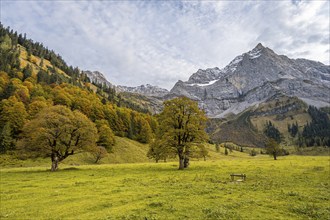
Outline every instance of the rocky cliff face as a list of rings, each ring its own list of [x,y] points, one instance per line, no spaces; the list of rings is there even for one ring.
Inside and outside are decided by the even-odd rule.
[[[97,71],[90,71],[86,70],[88,71],[82,71],[82,73],[87,75],[90,79],[92,83],[93,82],[99,84],[104,84],[108,86],[108,87],[115,88],[118,93],[123,92],[136,93],[142,95],[155,97],[159,97],[160,98],[168,94],[169,92],[168,90],[155,86],[149,85],[151,84],[142,85],[135,87],[122,86],[120,85],[116,86],[110,83],[101,72]]]
[[[121,86],[117,86],[116,89],[119,92],[125,92],[136,93],[147,96],[158,97],[162,97],[168,94],[169,92],[168,90],[155,86],[149,85],[151,84],[145,84],[147,85],[143,85],[135,87]]]
[[[105,77],[101,72],[97,71],[92,71],[86,70],[88,71],[82,71],[83,74],[86,74],[91,81],[92,82],[99,84],[105,85],[112,88],[113,86]]]
[[[178,96],[183,95],[199,102],[200,107],[204,109],[210,117],[222,117],[229,113],[238,113],[249,107],[262,102],[277,94],[281,94],[292,97],[295,96],[306,102],[320,107],[330,105],[330,67],[319,62],[303,59],[291,59],[283,55],[278,55],[270,49],[260,44],[258,44],[254,49],[237,57],[232,61],[223,69],[216,68],[203,70],[199,70],[190,77],[187,82],[178,81],[167,96]]]

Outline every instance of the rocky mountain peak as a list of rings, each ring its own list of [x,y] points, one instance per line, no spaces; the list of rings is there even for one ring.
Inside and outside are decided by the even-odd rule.
[[[229,64],[222,69],[217,68],[211,68],[203,70],[199,70],[190,77],[188,81],[184,82],[180,81],[172,88],[171,93],[177,96],[184,95],[199,102],[200,106],[205,109],[209,116],[214,117],[221,117],[228,113],[238,113],[251,106],[262,102],[268,98],[277,94],[281,94],[292,97],[295,96],[306,102],[319,106],[330,105],[330,67],[319,62],[303,59],[291,59],[284,55],[279,55],[269,48],[265,47],[260,42],[255,48],[234,58]]]
[[[261,43],[258,43],[254,49],[261,50],[265,48]]]
[[[195,73],[191,75],[187,82],[193,84],[195,83],[200,84],[207,83],[213,80],[218,79],[221,74],[221,70],[217,67],[213,67],[215,68],[209,68],[204,70],[200,69]]]
[[[87,71],[82,71],[83,74],[86,74],[91,81],[91,82],[99,84],[104,84],[109,87],[113,87],[113,86],[106,78],[101,72],[97,71],[93,71],[85,70]]]

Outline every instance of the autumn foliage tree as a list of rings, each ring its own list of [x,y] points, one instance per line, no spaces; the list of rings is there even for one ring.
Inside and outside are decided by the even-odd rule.
[[[189,158],[192,154],[192,150],[197,146],[204,142],[208,139],[207,135],[205,131],[205,127],[206,117],[203,111],[200,110],[197,103],[185,97],[180,97],[164,102],[164,108],[163,112],[159,115],[159,130],[156,139],[160,140],[166,148],[170,148],[175,151],[179,159],[179,169],[181,170],[189,166]]]
[[[97,144],[99,147],[103,147],[105,149],[109,152],[112,152],[112,147],[115,143],[115,136],[113,133],[113,132],[109,126],[107,121],[105,120],[97,120],[96,123],[97,128],[98,132],[98,139]],[[104,151],[99,149],[98,148],[98,152]]]
[[[84,150],[93,150],[96,146],[97,136],[97,130],[94,124],[84,115],[78,111],[72,111],[66,107],[58,105],[46,108],[37,114],[36,118],[26,124],[23,129],[22,138],[19,143],[19,148],[30,155],[50,157],[52,162],[51,171],[56,171],[58,168],[58,163],[62,161],[69,156],[77,152]]]
[[[150,159],[154,159],[157,164],[160,161],[158,160],[162,160],[166,161],[167,159],[168,158],[175,157],[175,153],[176,153],[173,149],[168,147],[166,142],[164,142],[164,140],[155,139],[150,143],[149,148],[147,155],[148,158]]]
[[[100,160],[108,155],[108,151],[103,147],[102,146],[98,146],[94,149],[95,150],[91,152],[95,159],[94,163],[98,163]]]

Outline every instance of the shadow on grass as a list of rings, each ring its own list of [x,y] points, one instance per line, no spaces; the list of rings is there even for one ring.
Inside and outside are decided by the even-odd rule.
[[[43,168],[45,169],[39,168],[35,169],[35,167],[31,168],[22,168],[22,170],[9,170],[4,172],[9,173],[41,173],[60,173],[74,171],[81,171],[82,169],[75,167],[59,168],[57,171],[53,172],[48,168]]]

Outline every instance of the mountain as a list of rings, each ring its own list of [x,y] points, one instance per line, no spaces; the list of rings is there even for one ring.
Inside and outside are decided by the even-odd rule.
[[[115,86],[116,91],[118,92],[123,99],[128,100],[132,103],[135,103],[136,106],[140,106],[140,108],[144,108],[146,109],[153,114],[162,112],[163,106],[163,97],[165,97],[169,92],[168,90],[155,86],[149,85],[151,84],[148,84],[139,86],[136,87],[120,86]]]
[[[119,92],[123,92],[136,93],[142,95],[156,97],[163,97],[169,93],[169,91],[165,89],[161,88],[157,86],[153,86],[149,84],[145,84],[147,85],[141,85],[136,87],[120,86],[121,85],[116,86],[116,90]]]
[[[276,95],[282,95],[290,97],[297,97],[307,103],[319,107],[330,106],[330,66],[314,61],[303,59],[291,59],[286,56],[277,54],[272,50],[259,43],[255,48],[248,52],[238,56],[222,69],[217,67],[204,70],[199,70],[190,77],[187,82],[178,81],[167,96],[170,97],[183,95],[199,102],[200,107],[204,109],[209,117],[220,118],[232,113],[237,114],[252,106],[262,103]]]
[[[146,96],[151,97],[159,97],[159,98],[163,97],[169,93],[168,89],[161,88],[157,86],[153,86],[149,84],[137,86],[138,87],[133,87],[118,85],[116,86],[109,82],[106,78],[101,72],[97,71],[93,71],[85,70],[87,71],[82,71],[82,74],[86,74],[86,75],[90,80],[92,83],[100,85],[105,85],[110,88],[114,88],[118,94],[119,93],[126,92],[131,93],[135,93]]]
[[[163,97],[167,95],[169,92],[168,90],[155,86],[148,84],[135,87],[122,86],[120,85],[117,86],[110,83],[102,73],[98,71],[82,71],[82,74],[87,76],[92,83],[99,87],[101,87],[107,92],[113,92],[119,95],[117,98],[117,102],[120,106],[124,106],[132,108],[141,112],[148,112],[153,114],[161,112],[163,106],[162,101],[163,103]]]
[[[87,76],[91,81],[92,82],[96,84],[106,85],[107,87],[112,88],[113,86],[105,77],[101,72],[97,71],[92,71],[86,70],[88,71],[82,71],[82,74],[86,74]]]

